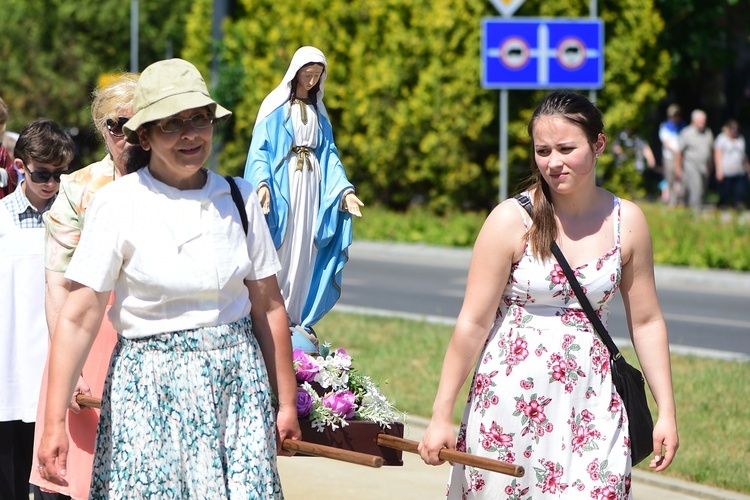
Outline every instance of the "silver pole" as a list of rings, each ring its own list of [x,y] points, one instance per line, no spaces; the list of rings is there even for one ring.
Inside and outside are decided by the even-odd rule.
[[[499,132],[500,144],[500,180],[499,203],[508,198],[508,89],[500,89],[500,128]]]
[[[590,19],[596,19],[598,14],[597,0],[589,0]],[[596,102],[597,93],[595,89],[591,89],[589,92],[589,100],[594,103]],[[603,46],[602,49],[603,51]]]
[[[134,73],[138,72],[139,65],[138,60],[138,11],[139,5],[138,0],[131,0],[131,44],[130,51],[131,49],[130,71]]]

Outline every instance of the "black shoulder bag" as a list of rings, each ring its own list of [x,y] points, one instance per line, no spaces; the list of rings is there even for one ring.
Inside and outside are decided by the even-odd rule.
[[[245,234],[247,235],[248,231],[248,220],[246,210],[242,196],[240,191],[234,180],[231,175],[226,175],[225,178],[228,183],[230,187],[231,195],[236,206],[237,206],[242,223]]]
[[[653,453],[653,421],[647,402],[644,379],[640,371],[628,363],[622,355],[594,310],[590,302],[584,293],[575,275],[556,242],[552,242],[551,250],[565,274],[578,300],[598,334],[609,350],[611,374],[614,385],[624,404],[627,414],[631,447],[631,456],[632,466],[636,465]],[[524,195],[519,195],[515,197],[531,217],[532,211],[530,199]]]

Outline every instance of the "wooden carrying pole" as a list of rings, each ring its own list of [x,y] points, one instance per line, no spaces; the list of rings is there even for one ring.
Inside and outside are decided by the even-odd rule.
[[[380,468],[383,464],[383,457],[353,451],[296,440],[285,439],[282,444],[282,450],[302,453],[308,455],[322,457],[375,468]],[[80,406],[92,408],[101,408],[101,400],[94,397],[78,394],[76,397],[76,401]]]
[[[483,469],[508,475],[515,477],[522,477],[525,472],[522,466],[512,464],[490,459],[452,450],[446,448],[440,451],[439,458],[443,460]],[[383,433],[377,435],[377,445],[412,453],[418,453],[418,442]]]

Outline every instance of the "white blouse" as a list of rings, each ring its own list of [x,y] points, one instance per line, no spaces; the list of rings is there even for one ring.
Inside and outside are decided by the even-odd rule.
[[[26,422],[35,422],[37,405],[44,364],[47,354],[48,336],[44,310],[44,228],[18,228],[4,203],[0,203],[0,290],[0,302],[2,306],[0,316],[0,422],[19,420]]]
[[[209,171],[204,188],[193,190],[178,190],[155,179],[146,168],[109,184],[97,192],[89,205],[81,238],[65,277],[100,292],[115,290],[114,302],[109,314],[115,329],[126,338],[139,338],[166,332],[229,323],[248,315],[251,306],[245,280],[259,280],[273,275],[281,268],[254,190],[244,179],[235,179],[245,200],[249,225],[246,237],[227,180]]]

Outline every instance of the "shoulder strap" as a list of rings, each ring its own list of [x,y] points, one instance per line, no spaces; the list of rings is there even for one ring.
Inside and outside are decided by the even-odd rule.
[[[248,220],[243,198],[239,189],[231,175],[226,175],[225,178],[229,184],[232,197],[234,202],[237,207],[242,223],[244,231],[247,236],[248,232]]]
[[[612,359],[616,360],[621,357],[619,350],[593,308],[590,302],[584,293],[577,278],[556,242],[552,241],[551,250],[567,278],[575,294],[585,313],[609,351]],[[532,208],[530,199],[525,194],[519,194],[515,198],[532,217]]]

